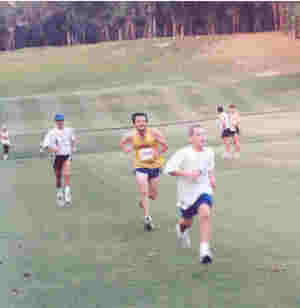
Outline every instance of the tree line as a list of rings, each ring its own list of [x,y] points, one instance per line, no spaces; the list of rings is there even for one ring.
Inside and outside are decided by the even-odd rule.
[[[37,2],[2,1],[0,5],[0,50],[12,50],[20,48],[52,45],[57,46],[92,43],[116,40],[133,40],[143,38],[165,37],[182,38],[186,36],[225,34],[244,32],[280,31],[289,31],[294,34],[296,27],[296,19],[299,9],[300,3],[278,2],[191,2],[186,1],[180,2],[119,2],[115,1],[109,2],[49,2],[45,1]]]

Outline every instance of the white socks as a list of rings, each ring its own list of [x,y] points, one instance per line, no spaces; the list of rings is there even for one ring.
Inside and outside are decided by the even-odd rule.
[[[68,194],[69,194],[71,189],[70,186],[65,186],[65,193]]]
[[[210,250],[209,243],[207,242],[201,242],[200,245],[200,256],[210,255]]]
[[[144,220],[145,218],[145,222],[150,223],[148,222],[152,222],[152,217],[150,216],[145,216]]]

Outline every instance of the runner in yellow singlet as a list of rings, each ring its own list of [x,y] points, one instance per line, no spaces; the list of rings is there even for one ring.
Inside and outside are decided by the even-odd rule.
[[[135,152],[134,168],[138,187],[140,192],[140,207],[144,209],[144,218],[145,230],[151,231],[153,228],[152,218],[149,213],[149,202],[148,198],[155,200],[157,197],[160,172],[164,162],[164,159],[161,154],[167,151],[167,145],[165,139],[159,130],[147,127],[148,121],[147,113],[134,113],[132,116],[132,121],[135,129],[121,139],[120,145],[122,150],[126,153],[128,153],[134,150]]]

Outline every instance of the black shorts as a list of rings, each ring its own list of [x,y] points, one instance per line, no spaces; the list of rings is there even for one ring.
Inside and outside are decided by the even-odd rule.
[[[226,129],[222,132],[222,133],[221,137],[223,138],[228,137],[232,137],[234,136],[236,132],[231,130],[232,129],[228,128]]]
[[[236,134],[239,135],[240,135],[240,129],[237,125],[236,127]]]
[[[151,180],[151,179],[159,177],[161,173],[161,169],[159,168],[136,168],[134,171],[135,175],[137,173],[135,172],[140,172],[148,175],[148,179]]]
[[[55,155],[55,159],[53,165],[54,170],[61,170],[65,161],[70,160],[71,160],[71,156],[69,155],[57,155],[56,157]]]

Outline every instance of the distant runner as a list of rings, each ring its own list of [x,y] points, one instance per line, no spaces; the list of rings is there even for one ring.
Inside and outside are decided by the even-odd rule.
[[[230,104],[232,105],[229,105],[229,112],[230,124],[234,132],[233,138],[234,146],[235,144],[235,149],[234,158],[239,158],[240,156],[240,144],[239,140],[240,130],[240,115],[235,105],[234,104]]]
[[[7,128],[6,125],[3,125],[1,131],[0,136],[1,142],[3,146],[3,160],[7,160],[11,144],[10,141]]]
[[[221,137],[223,140],[225,147],[225,151],[223,155],[223,158],[227,159],[231,159],[232,157],[230,146],[230,138],[231,138],[235,135],[235,131],[234,130],[231,126],[229,115],[224,111],[224,107],[220,105],[217,108],[218,117],[217,120],[217,126],[220,132]]]
[[[125,154],[135,150],[134,170],[136,177],[137,184],[139,189],[141,199],[139,203],[140,207],[144,209],[144,222],[145,230],[151,231],[154,227],[149,211],[149,202],[148,198],[155,200],[157,197],[160,172],[164,162],[164,160],[161,154],[167,151],[167,144],[165,139],[159,130],[147,127],[148,123],[148,118],[146,113],[134,113],[132,116],[132,121],[135,129],[121,139],[120,145]]]
[[[207,138],[206,130],[198,125],[194,125],[189,128],[189,140],[191,144],[177,151],[170,159],[165,166],[164,173],[177,177],[177,208],[180,219],[176,227],[177,238],[180,246],[183,248],[191,248],[191,242],[189,234],[189,230],[192,225],[194,216],[199,215],[200,221],[200,263],[205,264],[212,263],[213,258],[210,247],[211,234],[212,230],[211,215],[211,208],[213,205],[213,192],[216,188],[215,175],[214,176],[215,162],[214,153],[212,149],[205,146]]]
[[[56,123],[56,127],[48,132],[44,140],[43,147],[48,149],[48,153],[54,153],[55,157],[53,167],[55,171],[56,179],[57,197],[57,205],[62,208],[64,205],[69,206],[71,205],[71,194],[70,179],[70,175],[72,152],[75,152],[76,140],[73,129],[72,128],[64,127],[64,114],[56,114],[55,119]],[[62,184],[62,176],[64,180],[64,187]]]

